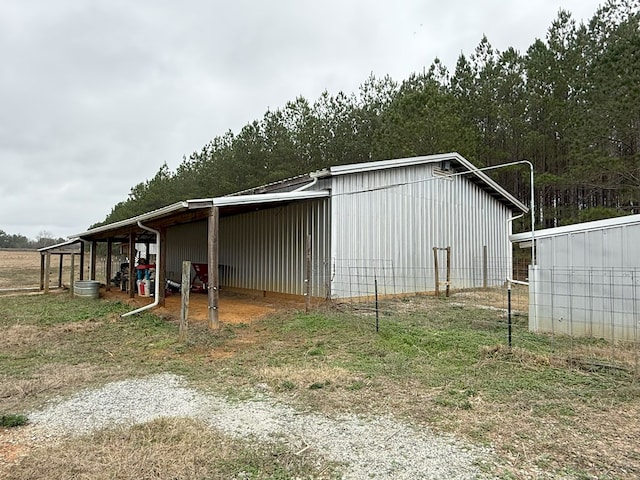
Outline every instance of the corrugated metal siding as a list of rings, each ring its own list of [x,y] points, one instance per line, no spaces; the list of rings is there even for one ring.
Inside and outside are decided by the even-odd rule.
[[[221,266],[221,275],[220,284],[224,286],[302,295],[305,291],[304,277],[305,271],[305,243],[307,234],[312,235],[312,261],[313,267],[312,296],[326,297],[326,291],[329,251],[328,229],[329,203],[328,199],[298,202],[284,206],[228,217],[221,217],[220,222],[219,259]]]
[[[219,224],[219,261],[220,285],[224,286],[302,295],[305,291],[304,277],[305,273],[305,246],[307,233],[312,235],[312,295],[322,297],[327,295],[329,267],[329,199],[297,202],[284,206],[221,218]],[[179,282],[182,261],[189,260],[195,263],[207,263],[207,233],[208,225],[207,220],[169,228],[167,232],[167,277]]]
[[[188,260],[194,263],[207,263],[208,259],[207,240],[207,220],[175,226],[167,229],[167,278],[177,282],[181,281],[182,262]]]
[[[619,225],[587,231],[568,232],[536,239],[537,249],[537,263],[540,268],[551,268],[561,266],[587,268],[615,268],[640,267],[640,255],[636,255],[636,247],[640,242],[640,224],[631,224],[627,225]]]
[[[640,256],[636,252],[640,239],[640,223],[571,232],[564,232],[537,239],[537,266],[530,270],[531,285],[530,289],[529,324],[533,331],[545,331],[576,335],[586,335],[617,340],[637,340],[640,310]]]
[[[420,165],[333,177],[332,189],[332,251],[333,273],[332,296],[339,297],[372,294],[373,281],[369,277],[375,275],[380,291],[391,294],[418,291],[429,291],[435,288],[433,247],[451,247],[452,289],[482,286],[482,261],[484,244],[488,247],[489,269],[489,285],[501,284],[511,272],[512,257],[507,220],[512,214],[508,208],[462,176],[448,177],[434,175],[434,165]],[[439,252],[440,278],[444,281],[445,253]]]

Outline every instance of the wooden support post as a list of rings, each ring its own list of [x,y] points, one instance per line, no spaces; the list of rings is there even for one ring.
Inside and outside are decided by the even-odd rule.
[[[58,288],[62,288],[62,278],[63,266],[63,262],[64,254],[60,253],[59,256],[59,262],[58,281]]]
[[[449,245],[446,249],[446,289],[445,294],[447,298],[450,296],[450,291],[451,269],[451,248]]]
[[[105,278],[106,276],[105,283],[105,290],[110,292],[111,288],[112,268],[112,247],[113,243],[112,238],[108,238],[107,241],[106,269]]]
[[[79,272],[79,280],[84,280],[84,274],[85,252],[85,242],[81,240],[80,245],[80,251]]]
[[[208,290],[208,324],[209,328],[214,330],[220,328],[219,317],[219,283],[218,260],[219,208],[214,205],[211,209],[208,221]]]
[[[158,282],[158,304],[161,308],[165,306],[165,295],[167,275],[167,229],[164,228],[159,229],[160,235],[160,247],[158,253],[158,261],[155,262],[160,264],[160,269],[156,269],[156,282]]]
[[[129,263],[128,272],[128,282],[129,298],[135,298],[136,282],[135,259],[135,233],[131,232],[129,236],[129,244],[128,259]]]
[[[75,254],[71,252],[70,267],[70,272],[69,287],[71,295],[72,297],[74,293],[75,273]]]
[[[90,261],[90,280],[96,280],[96,273],[97,251],[97,240],[96,242],[95,240],[91,242]]]
[[[306,235],[306,251],[305,274],[305,312],[309,313],[310,309],[311,299],[311,295],[312,261],[312,239],[311,235]]]
[[[435,278],[435,295],[439,297],[439,276],[438,255],[438,249],[437,247],[433,247],[434,260]]]
[[[45,254],[41,252],[40,279],[40,291],[44,290],[45,268]]]
[[[487,289],[488,283],[488,249],[486,245],[484,245],[483,248],[483,288]]]
[[[44,290],[45,295],[49,292],[50,274],[51,255],[49,251],[46,252],[45,261],[45,273]]]
[[[183,261],[182,264],[181,297],[181,310],[179,330],[179,341],[182,342],[186,341],[188,330],[188,316],[190,296],[191,261]]]

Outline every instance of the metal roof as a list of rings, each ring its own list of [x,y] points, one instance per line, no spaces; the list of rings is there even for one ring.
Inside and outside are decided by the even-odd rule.
[[[60,243],[38,249],[37,251],[42,254],[47,252],[54,253],[74,253],[80,249],[72,247],[80,243],[80,239],[76,238],[74,239],[70,239]]]
[[[257,207],[266,207],[274,204],[328,197],[331,193],[325,189],[318,191],[308,191],[273,193],[252,195],[233,196],[185,200],[124,220],[101,226],[70,236],[71,239],[98,237],[103,233],[136,229],[139,222],[143,223],[157,221],[174,217],[180,214],[201,210],[215,206],[220,207],[222,216],[227,213],[233,214],[253,210]]]
[[[631,225],[640,224],[640,214],[615,217],[607,219],[581,223],[553,228],[549,228],[535,231],[535,236],[536,240],[564,234],[606,229],[618,226]],[[530,241],[532,237],[531,232],[526,232],[510,235],[511,242],[519,242]]]

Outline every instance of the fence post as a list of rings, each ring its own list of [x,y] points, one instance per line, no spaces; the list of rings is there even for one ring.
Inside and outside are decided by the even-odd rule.
[[[445,290],[447,299],[450,295],[450,289],[451,271],[451,267],[450,263],[451,259],[451,247],[449,246],[447,247],[446,248],[446,269],[447,267],[446,274],[446,290]]]
[[[511,281],[508,284],[508,293],[507,297],[508,311],[508,345],[510,351],[512,347],[512,292]]]
[[[70,259],[70,272],[69,287],[71,295],[72,297],[74,293],[75,271],[75,254],[71,252]]]
[[[179,331],[179,341],[183,342],[187,339],[188,323],[188,315],[190,296],[191,261],[183,261],[182,266],[181,291],[181,311]]]
[[[570,364],[573,365],[574,359],[574,341],[573,318],[573,293],[574,275],[575,273],[574,269],[568,269],[567,272],[568,283],[569,297],[569,315],[570,345],[570,351],[569,356],[570,360]]]
[[[211,207],[208,220],[208,274],[209,276],[207,288],[208,300],[208,329],[213,330],[220,328],[219,315],[219,272],[218,268],[219,260],[219,208],[215,205]]]
[[[105,287],[105,291],[111,291],[112,264],[112,260],[113,240],[110,236],[107,240],[107,255],[105,265],[105,279],[106,283]]]
[[[614,297],[614,280],[613,278],[614,272],[613,268],[610,269],[609,288],[610,310],[611,336],[612,355],[611,359],[612,363],[615,363],[615,330]]]
[[[639,369],[638,346],[638,323],[640,320],[638,317],[637,304],[638,306],[637,286],[637,275],[638,271],[632,271],[632,275],[633,301],[633,309],[634,331],[634,361],[635,359],[634,377],[637,381],[640,375]]]
[[[58,288],[62,288],[63,284],[62,280],[63,262],[64,254],[60,253],[62,254],[59,254],[59,262],[58,281]]]
[[[433,247],[434,260],[435,278],[435,295],[439,297],[439,276],[438,255],[438,251],[437,247]]]
[[[305,274],[305,312],[308,313],[310,309],[311,295],[311,281],[312,259],[312,240],[311,235],[307,235],[306,240],[306,251]]]
[[[378,278],[374,277],[374,283],[375,299],[375,303],[376,323],[376,333],[380,332],[379,331],[379,313],[378,292],[378,288],[377,279]]]
[[[483,281],[482,279],[483,284],[483,288],[486,289],[488,285],[488,250],[487,245],[484,245],[483,248]]]
[[[45,260],[45,271],[44,292],[45,294],[49,293],[50,281],[50,270],[51,258],[51,254],[48,250],[46,253]]]

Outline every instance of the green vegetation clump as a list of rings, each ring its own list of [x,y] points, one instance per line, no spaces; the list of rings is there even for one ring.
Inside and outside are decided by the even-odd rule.
[[[5,428],[10,428],[25,425],[28,421],[27,416],[20,414],[0,414],[0,427]]]

